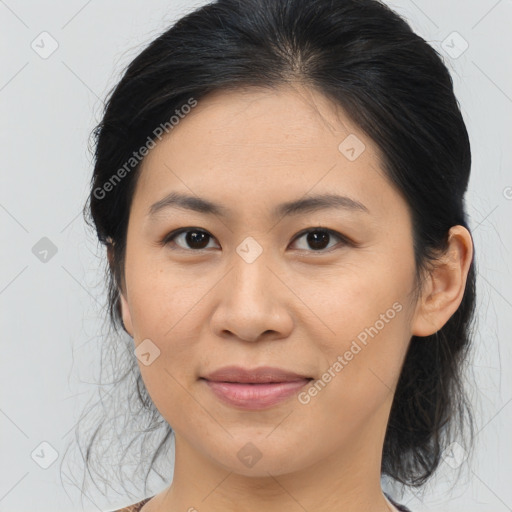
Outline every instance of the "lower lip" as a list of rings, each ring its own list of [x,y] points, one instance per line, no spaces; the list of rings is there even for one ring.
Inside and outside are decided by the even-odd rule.
[[[245,409],[256,410],[260,410],[274,406],[284,401],[310,382],[310,378],[287,382],[256,384],[236,383],[210,381],[202,378],[216,396],[227,404]]]

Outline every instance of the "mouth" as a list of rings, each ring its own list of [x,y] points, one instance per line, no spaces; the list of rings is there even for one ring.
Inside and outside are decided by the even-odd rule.
[[[244,368],[239,366],[227,366],[200,378],[213,382],[256,384],[283,383],[307,380],[311,380],[312,376],[280,368],[267,366],[253,369]]]
[[[209,390],[223,403],[236,408],[251,410],[261,410],[276,406],[290,398],[314,378],[278,368],[266,367],[250,370],[239,367],[226,367],[199,379],[206,384]]]
[[[201,379],[207,386],[212,393],[224,404],[237,408],[248,410],[259,410],[271,408],[289,399],[309,383],[313,379],[305,379],[283,382],[247,383],[232,382],[212,381],[205,379]]]

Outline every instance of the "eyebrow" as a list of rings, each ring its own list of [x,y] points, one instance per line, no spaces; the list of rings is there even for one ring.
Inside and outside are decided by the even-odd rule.
[[[271,213],[275,217],[291,216],[315,212],[320,210],[336,208],[354,212],[361,212],[370,213],[368,209],[365,205],[358,201],[349,197],[335,194],[326,193],[307,197],[277,205]],[[212,202],[204,198],[196,196],[191,196],[176,192],[172,192],[152,205],[149,209],[147,216],[152,217],[165,209],[172,208],[183,209],[226,218],[234,215],[232,211],[223,205]]]

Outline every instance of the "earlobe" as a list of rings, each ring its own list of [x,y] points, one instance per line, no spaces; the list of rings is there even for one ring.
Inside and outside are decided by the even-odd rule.
[[[122,290],[119,290],[119,306],[124,329],[133,339],[133,329],[130,312],[127,301],[124,294]],[[114,249],[114,243],[110,237],[108,239],[107,252],[107,256],[110,269],[111,272],[114,272],[114,264],[115,260]]]
[[[128,304],[124,295],[121,291],[120,293],[120,305],[123,324],[125,329],[129,335],[133,338],[133,327],[131,317],[131,315]]]
[[[473,254],[472,238],[468,230],[462,226],[458,225],[450,229],[448,242],[449,246],[445,253],[435,263],[435,267],[428,276],[422,296],[419,300],[412,325],[412,335],[422,337],[429,336],[440,330],[457,310],[463,298],[468,274]]]

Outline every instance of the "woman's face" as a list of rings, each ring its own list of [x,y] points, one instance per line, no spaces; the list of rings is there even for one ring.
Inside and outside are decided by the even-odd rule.
[[[203,99],[144,159],[130,212],[125,267],[126,288],[122,298],[123,322],[135,341],[142,377],[156,407],[175,431],[177,450],[239,474],[256,476],[279,475],[319,465],[327,471],[330,461],[349,460],[363,454],[380,455],[393,394],[409,341],[415,329],[414,266],[411,218],[405,201],[386,179],[375,144],[323,95],[309,89],[282,88],[274,91],[249,89],[245,91],[215,93]],[[252,370],[264,366],[276,367],[313,379],[281,401],[228,402],[219,397],[202,377],[231,364]],[[171,193],[215,203],[220,209],[214,214],[174,204],[152,208]],[[329,195],[346,196],[360,205],[341,199],[315,202],[315,198]],[[162,242],[173,230],[188,228],[191,232],[177,235],[166,244]],[[281,209],[282,205],[298,202],[296,208]]]

